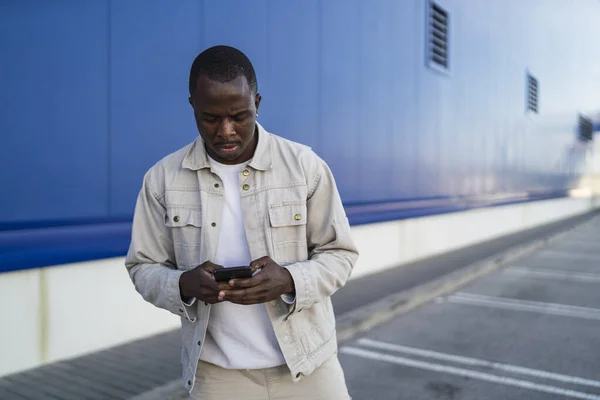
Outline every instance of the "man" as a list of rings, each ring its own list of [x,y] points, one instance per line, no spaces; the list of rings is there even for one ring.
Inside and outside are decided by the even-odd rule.
[[[203,51],[192,64],[189,83],[190,99],[200,136],[194,142],[161,160],[146,173],[136,206],[131,243],[125,264],[138,292],[149,302],[181,317],[183,377],[187,388],[194,399],[319,399],[328,400],[349,398],[342,370],[338,360],[334,316],[330,296],[346,282],[358,255],[350,234],[350,228],[332,175],[325,162],[307,147],[268,133],[256,120],[261,99],[253,66],[241,51],[227,46],[216,46]],[[253,267],[253,277],[218,283],[211,273],[217,269],[244,265]]]

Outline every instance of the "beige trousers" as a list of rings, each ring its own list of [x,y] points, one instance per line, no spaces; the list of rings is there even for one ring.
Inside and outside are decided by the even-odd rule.
[[[289,369],[286,365],[267,369],[245,370],[230,370],[200,361],[198,367],[195,386],[189,397],[194,400],[345,400],[350,399],[345,382],[344,374],[337,356],[334,356],[308,376],[304,378],[294,385]]]

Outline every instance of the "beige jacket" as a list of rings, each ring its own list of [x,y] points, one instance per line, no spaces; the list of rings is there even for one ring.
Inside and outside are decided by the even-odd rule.
[[[266,307],[284,357],[295,382],[311,373],[337,351],[334,315],[330,296],[346,282],[356,261],[358,254],[351,237],[350,227],[332,175],[326,163],[307,147],[270,134],[257,123],[259,139],[254,157],[240,175],[239,183],[246,235],[253,260],[267,255],[290,271],[295,284],[296,302],[290,305],[279,299],[267,303]],[[199,358],[204,341],[211,306],[198,301],[187,307],[181,300],[178,283],[181,273],[214,258],[219,234],[223,196],[223,185],[218,176],[212,172],[202,139],[198,139],[191,144],[162,159],[147,172],[136,203],[131,244],[126,259],[126,266],[137,291],[149,302],[181,317],[183,375],[187,389],[192,389]]]

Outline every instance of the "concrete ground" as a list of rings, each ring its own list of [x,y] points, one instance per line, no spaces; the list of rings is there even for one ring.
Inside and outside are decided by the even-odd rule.
[[[600,292],[595,291],[600,265],[600,222],[587,223],[597,213],[584,215],[480,244],[351,281],[332,297],[337,316],[349,315],[358,308],[392,294],[408,290],[456,271],[483,258],[502,254],[515,246],[581,226],[558,242],[512,267],[480,280],[457,293],[426,305],[367,333],[363,338],[342,344],[340,355],[354,399],[516,399],[565,398],[565,393],[591,399],[600,399],[600,387],[594,379],[594,372],[600,370],[600,356],[593,329],[599,326]],[[181,392],[177,383],[180,376],[179,349],[179,331],[173,331],[103,351],[0,378],[0,400],[130,399],[157,388],[166,388],[161,393]],[[508,367],[493,365],[489,361],[508,363]],[[522,365],[536,370],[524,373]],[[567,308],[547,303],[571,305]]]
[[[413,399],[497,400],[516,399],[600,399],[600,271],[600,218],[596,218],[562,237],[547,247],[464,287],[457,292],[435,300],[407,314],[400,316],[362,336],[343,345],[340,350],[340,357],[353,398],[374,400]]]

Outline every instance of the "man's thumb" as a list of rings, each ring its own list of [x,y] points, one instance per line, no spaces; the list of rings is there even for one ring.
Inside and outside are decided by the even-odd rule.
[[[250,263],[250,266],[252,270],[252,272],[254,272],[259,269],[261,269],[267,264],[268,260],[266,257],[262,257],[262,258],[255,260]]]

